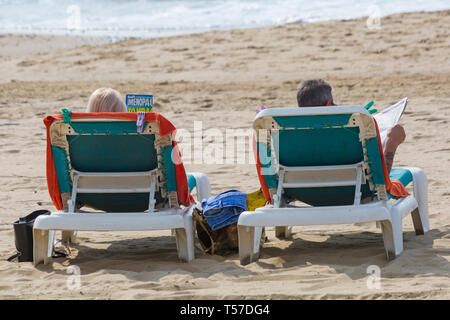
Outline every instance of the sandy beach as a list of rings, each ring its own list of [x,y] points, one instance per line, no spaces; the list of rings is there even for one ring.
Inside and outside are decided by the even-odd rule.
[[[437,12],[397,14],[381,18],[381,30],[369,30],[364,19],[297,24],[252,29],[223,31],[152,39],[133,39],[110,43],[100,39],[59,36],[0,35],[0,299],[450,299],[450,188],[450,85],[450,10]],[[343,105],[364,105],[373,99],[379,111],[405,97],[410,98],[407,110],[401,120],[408,137],[397,151],[394,166],[413,166],[423,168],[429,180],[430,231],[421,237],[415,235],[411,217],[404,219],[404,252],[393,261],[386,261],[381,232],[374,224],[295,227],[292,239],[278,240],[269,227],[268,238],[258,262],[241,267],[237,253],[229,256],[207,256],[196,250],[196,259],[189,264],[178,261],[175,240],[169,231],[135,232],[78,232],[79,243],[72,246],[69,258],[54,259],[50,264],[33,267],[31,263],[6,262],[15,251],[12,222],[34,210],[43,209],[55,210],[48,194],[45,176],[45,129],[42,119],[65,108],[79,112],[84,111],[90,94],[98,87],[111,87],[125,93],[154,94],[156,111],[164,115],[179,129],[193,130],[195,121],[202,121],[203,129],[249,129],[257,107],[296,107],[296,88],[301,80],[322,77],[332,84],[336,103]],[[231,189],[252,192],[259,189],[255,166],[251,164],[196,164],[185,162],[186,171],[201,171],[209,176],[213,195]],[[372,290],[367,287],[369,264],[381,267],[381,288]],[[80,290],[70,290],[67,285],[69,266],[78,266],[82,272]]]

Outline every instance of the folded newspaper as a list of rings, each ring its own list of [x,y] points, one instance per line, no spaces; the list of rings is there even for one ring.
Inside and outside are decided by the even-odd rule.
[[[377,122],[379,128],[380,136],[381,141],[383,146],[384,147],[388,131],[397,124],[405,109],[409,99],[405,98],[395,104],[383,110],[374,116]]]

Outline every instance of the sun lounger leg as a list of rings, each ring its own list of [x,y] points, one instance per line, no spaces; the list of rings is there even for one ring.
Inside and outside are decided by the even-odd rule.
[[[192,213],[184,215],[184,228],[171,229],[175,231],[176,241],[179,259],[189,262],[193,260],[195,256],[194,255],[194,233]]]
[[[64,243],[71,244],[69,243],[75,244],[76,242],[76,231],[64,230],[62,232],[62,242]]]
[[[49,241],[51,240],[49,236],[49,231],[47,230],[33,229],[33,263],[35,266],[41,263],[47,264],[49,259],[49,253],[48,255],[49,247]]]
[[[284,226],[279,226],[275,227],[275,236],[280,239],[284,238],[288,238],[291,236],[292,232],[292,227]]]
[[[52,256],[55,243],[55,239],[56,231],[54,230],[49,230],[49,236],[48,245],[47,254],[50,258]]]
[[[255,241],[255,234],[261,236],[261,232],[254,232],[257,231],[255,227],[244,226],[238,225],[239,250],[239,254],[240,260],[241,265],[245,265],[255,261],[259,258],[260,246],[260,241]]]
[[[386,220],[380,221],[387,258],[389,260],[395,259],[396,256],[400,254],[403,250],[403,242],[402,223],[402,219],[400,215],[396,215],[392,220]]]
[[[261,244],[261,238],[263,230],[263,227],[255,227],[254,238],[254,247],[255,247]]]
[[[413,180],[414,196],[418,203],[418,208],[412,212],[412,217],[415,230],[417,235],[421,235],[429,230],[428,205],[428,199],[427,195],[428,191],[428,185],[427,178],[424,171],[419,168],[408,168],[413,176]]]

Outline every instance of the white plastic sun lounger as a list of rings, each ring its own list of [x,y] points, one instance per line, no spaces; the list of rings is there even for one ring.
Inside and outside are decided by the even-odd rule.
[[[412,181],[414,186],[414,195],[394,199],[386,192],[387,180],[387,172],[383,163],[374,119],[363,107],[334,107],[282,108],[264,110],[257,115],[253,124],[256,140],[257,168],[262,188],[270,199],[271,204],[253,211],[242,212],[238,222],[239,242],[239,252],[241,264],[246,264],[258,259],[260,252],[260,237],[262,227],[275,227],[277,237],[288,236],[292,226],[299,226],[358,223],[375,221],[381,226],[385,248],[388,259],[392,259],[403,251],[402,219],[411,212],[416,233],[420,235],[429,230],[427,194],[427,179],[424,171],[418,168],[394,168],[391,172],[391,178],[401,181],[405,186]],[[302,201],[305,206],[295,206],[288,204],[296,200]]]

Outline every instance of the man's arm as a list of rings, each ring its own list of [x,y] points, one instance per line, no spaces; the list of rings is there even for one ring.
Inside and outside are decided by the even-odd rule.
[[[386,140],[385,146],[383,151],[386,163],[388,173],[390,172],[393,165],[394,157],[398,146],[405,140],[406,136],[404,129],[401,125],[397,124],[389,130]]]

